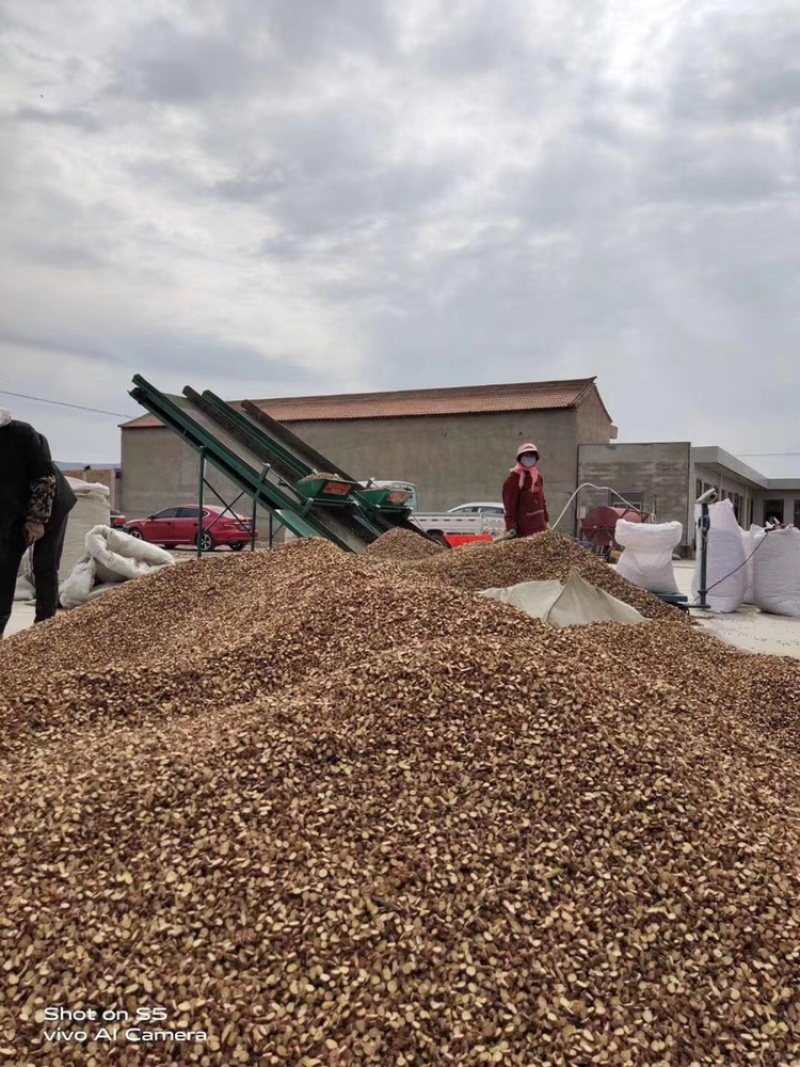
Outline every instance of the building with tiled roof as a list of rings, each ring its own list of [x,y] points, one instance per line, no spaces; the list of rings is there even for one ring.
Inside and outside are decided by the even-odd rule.
[[[568,380],[318,396],[260,399],[253,402],[273,418],[291,425],[292,431],[343,468],[362,478],[410,481],[417,485],[422,509],[444,510],[472,500],[497,500],[519,444],[530,441],[538,444],[551,512],[561,510],[576,487],[578,444],[607,443],[616,437],[616,429],[597,389],[595,377]],[[122,425],[122,508],[128,515],[147,514],[164,507],[188,503],[196,498],[197,456],[153,416],[146,414]]]

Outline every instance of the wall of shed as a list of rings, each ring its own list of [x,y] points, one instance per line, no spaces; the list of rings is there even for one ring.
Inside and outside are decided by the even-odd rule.
[[[357,479],[409,480],[418,486],[421,511],[442,511],[472,500],[500,501],[502,484],[515,459],[518,446],[531,440],[539,446],[541,465],[550,511],[561,508],[575,487],[576,419],[574,410],[534,412],[496,413],[355,420],[338,420],[290,423],[290,429]]]
[[[686,442],[622,444],[582,444],[579,448],[579,483],[587,482],[612,488],[622,495],[640,493],[644,495],[643,510],[654,513],[658,522],[681,522],[683,529],[683,546],[691,545],[692,531],[689,516],[690,444]],[[579,499],[579,515],[583,515],[594,506],[610,504],[608,492],[588,489],[581,491]]]
[[[577,422],[578,444],[589,444],[593,443],[606,444],[613,440],[617,432],[601,400],[597,388],[593,386],[577,409]]]
[[[538,445],[542,458],[541,465],[551,517],[561,511],[575,487],[577,447],[577,418],[575,410],[298,422],[288,424],[291,430],[356,478],[405,479],[418,485],[422,511],[444,510],[472,500],[501,500],[501,488],[519,445],[531,440]],[[198,456],[176,435],[164,427],[122,430],[122,479],[121,508],[128,517],[144,516],[166,506],[196,502],[198,493]],[[209,466],[209,478],[227,500],[237,494],[233,488]]]
[[[165,427],[122,430],[121,459],[123,476],[121,480],[121,501],[116,505],[129,519],[141,518],[167,507],[197,503],[199,495],[200,456],[177,435]],[[240,491],[211,464],[206,464],[206,480],[223,498],[223,504],[209,488],[205,489],[205,503],[219,506],[232,505]],[[257,509],[257,521],[260,536],[266,540],[269,530],[269,512]],[[252,515],[252,500],[243,495],[233,509],[246,517]]]

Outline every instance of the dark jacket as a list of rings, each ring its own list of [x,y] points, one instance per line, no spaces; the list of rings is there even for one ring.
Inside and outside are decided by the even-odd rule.
[[[49,523],[59,523],[70,512],[77,502],[77,498],[61,470],[53,464],[53,468],[56,479],[56,490]]]
[[[59,525],[77,503],[77,498],[65,476],[55,463],[52,463],[52,473],[56,480],[54,497],[48,525]],[[46,439],[40,434],[40,440],[49,453],[49,446]]]
[[[506,530],[515,530],[518,536],[525,537],[545,530],[549,522],[549,517],[543,487],[543,481],[541,473],[534,485],[531,472],[525,472],[522,488],[519,483],[521,477],[517,471],[511,471],[503,485],[503,501],[505,509]]]
[[[49,520],[57,488],[57,480],[47,441],[29,424],[17,420],[13,420],[0,428],[0,526],[7,529],[20,526],[27,522],[37,522],[45,525]]]

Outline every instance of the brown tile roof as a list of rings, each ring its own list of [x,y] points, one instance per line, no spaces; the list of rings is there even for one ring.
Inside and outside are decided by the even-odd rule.
[[[382,418],[563,409],[576,408],[593,388],[596,378],[570,380],[385,392],[287,398],[261,399],[254,402],[276,420],[286,422]],[[125,429],[161,426],[159,420],[148,414],[123,424]]]

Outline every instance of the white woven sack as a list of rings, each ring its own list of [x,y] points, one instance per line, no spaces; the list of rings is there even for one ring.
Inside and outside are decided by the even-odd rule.
[[[94,560],[97,570],[97,579],[102,582],[127,580],[151,574],[164,567],[173,565],[175,561],[170,553],[151,543],[137,539],[122,531],[105,526],[98,526],[87,533],[85,541],[86,554]]]
[[[110,492],[108,486],[101,482],[89,482],[84,480],[66,476],[66,480],[77,497],[94,493],[110,499]]]
[[[732,613],[737,611],[743,603],[747,587],[746,556],[741,531],[730,500],[725,500],[709,506],[710,527],[708,537],[707,580],[707,602],[711,611],[718,613]],[[701,563],[700,546],[700,532],[698,529],[698,550],[692,586],[692,593],[694,600],[699,596]],[[701,510],[698,505],[695,509],[696,520],[700,520]]]
[[[75,608],[87,602],[90,598],[92,590],[95,584],[96,570],[94,560],[86,559],[74,567],[61,585],[60,589],[59,600],[61,606],[66,609]]]
[[[170,553],[150,543],[138,540],[122,531],[105,526],[96,526],[86,534],[83,558],[72,570],[61,586],[61,605],[66,608],[76,607],[113,587],[118,583],[155,573],[167,566],[176,565]]]
[[[795,526],[756,534],[753,559],[753,583],[754,603],[761,611],[781,616],[800,617],[800,531]]]
[[[683,525],[679,522],[656,524],[638,524],[621,519],[616,523],[614,539],[624,548],[616,568],[617,573],[638,587],[656,593],[679,593],[674,571],[672,556],[683,535]]]
[[[75,566],[86,556],[86,535],[97,526],[110,526],[110,508],[108,488],[98,483],[83,483],[76,479],[68,479],[77,497],[77,502],[69,514],[65,535],[65,540],[59,572],[62,577],[70,574]]]

